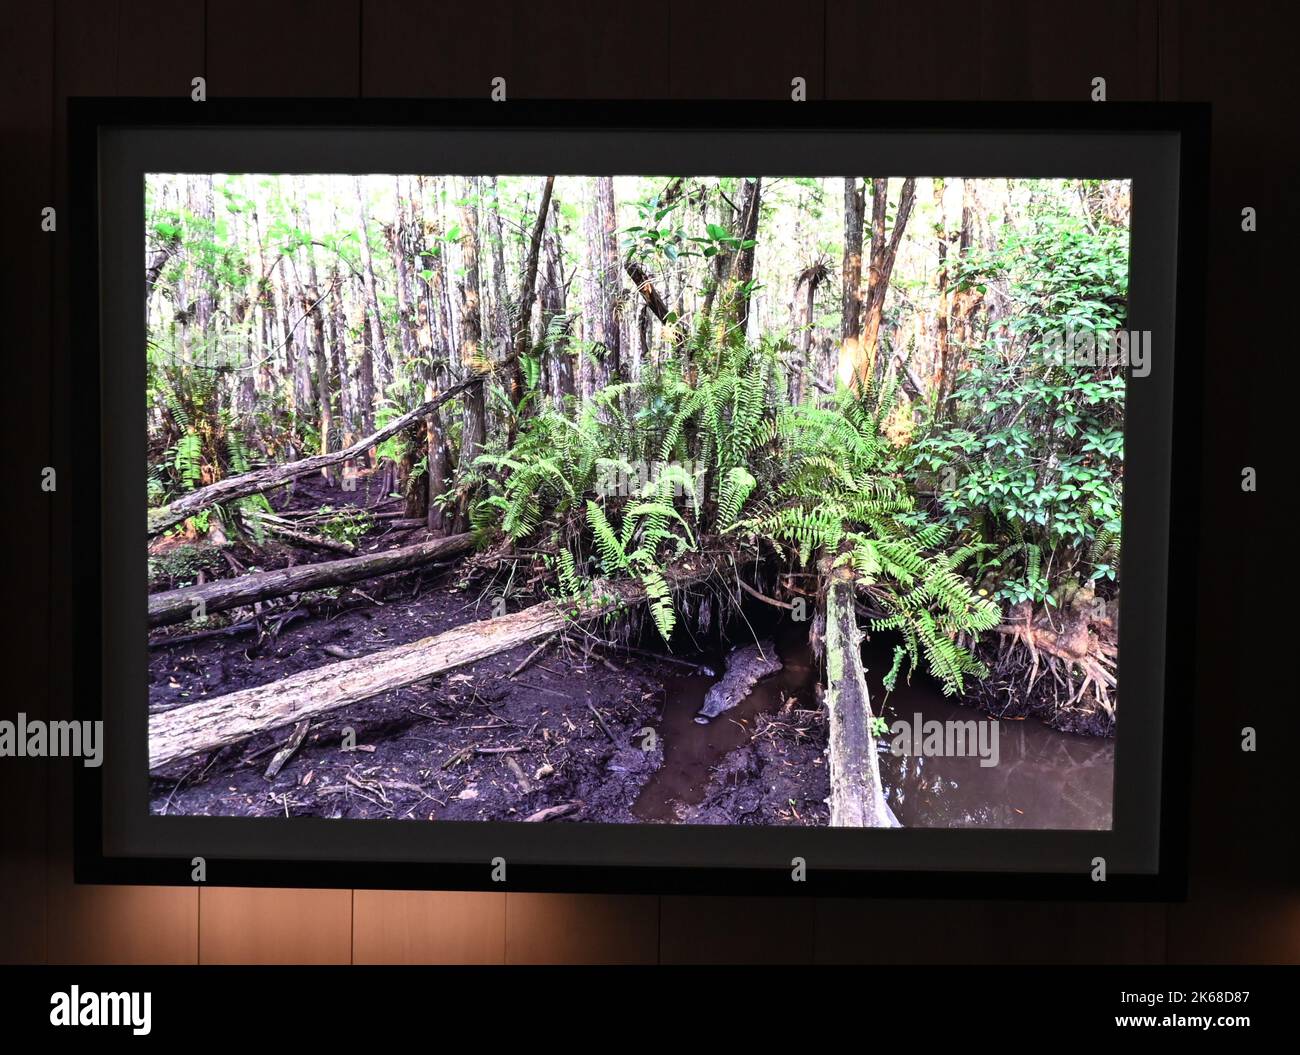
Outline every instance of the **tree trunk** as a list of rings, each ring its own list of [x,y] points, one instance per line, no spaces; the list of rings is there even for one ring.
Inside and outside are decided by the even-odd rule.
[[[915,178],[908,177],[904,182],[893,229],[888,241],[885,235],[888,179],[873,179],[871,253],[864,304],[864,319],[860,338],[856,345],[846,343],[841,353],[839,374],[843,382],[864,390],[873,383],[880,326],[889,282],[899,246],[915,199]]]
[[[434,253],[429,250],[427,240],[431,232],[441,236],[441,227],[426,222],[424,211],[425,195],[424,176],[416,177],[416,186],[413,201],[413,217],[416,233],[417,281],[420,355],[427,359],[425,399],[429,399],[434,388],[442,386],[449,371],[450,328],[442,296],[445,272],[445,254],[441,245]],[[448,517],[445,510],[434,499],[446,492],[452,474],[450,452],[441,412],[435,410],[428,418],[426,424],[428,483],[427,525],[430,531],[441,534],[446,530]]]
[[[298,278],[294,254],[284,252],[278,265],[282,279],[281,318],[286,369],[291,379],[291,406],[294,416],[293,441],[292,448],[296,454],[300,449],[297,442],[301,435],[299,419],[310,420],[312,393],[310,362],[310,347],[304,335],[305,301]]]
[[[363,285],[363,294],[360,306],[360,326],[362,338],[362,352],[359,367],[358,397],[360,402],[359,415],[361,427],[366,433],[374,431],[375,415],[376,376],[375,367],[377,352],[374,344],[373,331]]]
[[[743,243],[734,256],[734,279],[736,287],[736,323],[740,339],[744,339],[747,332],[750,307],[750,293],[744,289],[752,281],[754,272],[755,245],[745,247],[744,243],[756,241],[759,223],[762,183],[761,176],[745,182],[738,233]]]
[[[815,387],[819,384],[819,371],[812,357],[816,291],[830,276],[830,269],[820,260],[801,271],[797,278],[792,302],[800,307],[796,320],[800,336],[797,358],[789,362],[789,401],[791,405],[799,405],[805,398],[805,377],[810,371]]]
[[[309,287],[304,290],[304,310],[310,313],[313,361],[315,370],[315,389],[320,437],[320,454],[328,453],[332,437],[333,421],[329,380],[330,372],[328,364],[329,358],[325,329],[325,309],[322,302],[336,291],[331,290],[324,293],[320,290],[305,182],[302,177],[296,177],[295,219],[306,236],[305,249]],[[333,482],[333,469],[328,467],[321,472],[325,478]]]
[[[565,399],[575,394],[573,363],[568,347],[571,321],[567,316],[567,287],[563,270],[563,256],[560,229],[560,217],[558,203],[553,200],[550,220],[545,241],[545,270],[541,298],[543,339],[545,343],[543,358],[547,390],[557,405],[563,407]]]
[[[156,627],[177,623],[195,617],[195,613],[208,614],[293,593],[350,583],[414,567],[468,551],[473,548],[472,535],[464,534],[447,538],[345,559],[248,574],[237,577],[153,594],[149,598],[149,626]]]
[[[939,267],[936,282],[937,301],[936,306],[936,348],[935,355],[937,370],[935,382],[934,405],[936,417],[942,418],[945,412],[947,387],[950,383],[949,341],[948,336],[949,321],[948,317],[949,305],[948,291],[949,277],[947,264],[948,250],[948,237],[944,204],[945,181],[936,177],[933,181],[933,199],[937,215],[936,226]]]
[[[412,270],[414,259],[413,233],[407,210],[410,194],[400,176],[395,178],[395,202],[394,219],[389,240],[389,247],[396,277],[396,293],[399,337],[403,362],[409,364],[417,355],[415,308]]]
[[[215,241],[213,187],[211,175],[197,176],[189,177],[186,183],[189,198],[188,207],[192,215],[201,221],[198,242]],[[215,276],[204,264],[195,262],[193,270],[194,280],[193,323],[204,346],[213,313]]]
[[[532,311],[536,297],[536,286],[542,237],[550,210],[550,206],[555,176],[548,176],[545,180],[537,215],[529,241],[519,296],[515,307],[513,329],[514,352],[510,386],[510,400],[514,410],[508,426],[507,447],[513,447],[517,432],[517,417],[525,395],[525,379],[523,371],[523,361],[530,348],[530,331]]]
[[[472,372],[481,370],[483,366],[479,258],[478,217],[478,179],[470,176],[461,186],[461,251],[463,276],[459,283],[461,326],[460,362],[463,369]],[[482,452],[486,436],[485,394],[480,385],[466,395],[459,466],[459,474],[462,478],[470,471],[475,460]],[[461,497],[456,518],[456,530],[463,530],[468,524],[469,495],[467,490]]]
[[[617,310],[617,298],[621,282],[617,234],[617,218],[612,177],[602,176],[588,179],[588,205],[586,246],[588,277],[585,284],[584,335],[601,361],[599,367],[589,370],[588,384],[582,386],[585,396],[616,381],[622,376],[621,339]]]
[[[334,293],[331,299],[331,321],[333,369],[338,381],[341,417],[340,428],[341,445],[345,446],[351,444],[357,425],[350,384],[350,370],[347,350],[348,328],[343,303],[344,284],[337,262],[331,268],[330,281]]]
[[[830,561],[824,561],[823,576],[827,583],[825,619],[826,631],[827,706],[829,722],[830,827],[889,827],[897,825],[884,800],[876,753],[876,742],[870,731],[871,709],[861,656],[861,636],[856,619],[855,601],[856,587],[852,571],[849,567],[828,568]]]
[[[510,311],[508,304],[508,281],[504,253],[504,237],[501,219],[498,177],[492,176],[488,180],[487,193],[490,200],[485,210],[485,221],[492,265],[491,287],[492,293],[491,312],[492,346],[499,357],[504,357],[512,343]]]
[[[376,285],[372,252],[369,239],[369,210],[362,179],[358,175],[354,179],[359,211],[359,228],[365,288],[367,303],[365,312],[370,336],[370,347],[372,355],[372,367],[377,366],[381,387],[393,379],[391,361],[386,349],[383,325]],[[373,390],[371,403],[367,409],[373,422]]]
[[[842,290],[840,314],[841,344],[840,361],[858,362],[858,346],[862,339],[862,225],[866,215],[866,201],[862,186],[857,177],[844,177],[844,266],[841,273]]]
[[[258,247],[259,277],[255,297],[260,311],[261,323],[260,338],[266,361],[260,370],[264,381],[263,391],[271,391],[270,377],[274,374],[269,360],[277,343],[276,305],[266,261],[265,247],[258,213],[254,210],[250,218],[256,235]]]

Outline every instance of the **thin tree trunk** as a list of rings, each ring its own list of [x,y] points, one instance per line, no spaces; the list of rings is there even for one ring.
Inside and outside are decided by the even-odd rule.
[[[460,242],[463,276],[459,284],[461,327],[460,361],[463,369],[471,371],[481,370],[483,365],[480,289],[478,216],[478,178],[468,177],[461,188],[461,221],[462,233]],[[472,468],[474,461],[483,450],[486,434],[485,394],[481,385],[466,393],[459,467],[459,475],[463,478]],[[456,519],[456,530],[463,530],[468,524],[469,493],[466,489],[461,496]]]
[[[501,219],[498,178],[494,175],[488,179],[487,194],[489,201],[485,210],[485,220],[492,264],[491,288],[492,345],[499,357],[503,357],[514,343],[514,337],[511,331],[510,310],[508,306],[508,281],[504,253],[504,239]]]
[[[935,383],[934,405],[936,416],[941,418],[945,415],[947,389],[950,381],[949,342],[948,338],[949,322],[948,316],[949,306],[948,290],[949,276],[947,263],[948,251],[948,237],[944,204],[945,181],[936,177],[933,181],[933,201],[937,213],[936,230],[938,238],[937,244],[939,265],[936,282],[936,355],[937,375]]]
[[[203,176],[192,176],[186,180],[189,211],[202,222],[203,227],[199,241],[215,241],[213,187],[211,174]],[[214,307],[213,286],[216,278],[204,264],[198,263],[193,266],[194,284],[194,303],[193,323],[201,341],[205,347]]]
[[[277,344],[276,336],[277,328],[275,299],[267,267],[265,247],[258,213],[255,209],[252,214],[252,222],[258,245],[259,277],[255,295],[261,319],[261,343],[264,353],[262,358],[268,360],[258,373],[262,381],[261,390],[269,394],[273,387],[273,372],[269,360]]]
[[[358,204],[359,228],[365,288],[367,302],[366,310],[373,370],[376,366],[381,387],[393,379],[391,360],[386,349],[384,329],[378,297],[368,225],[369,219],[369,210],[362,178],[357,176],[354,180]],[[369,421],[374,421],[373,389],[368,409]]]
[[[545,240],[545,268],[541,297],[543,341],[547,342],[544,353],[544,374],[547,390],[556,404],[563,407],[565,399],[575,394],[572,361],[568,348],[568,340],[571,322],[567,315],[567,288],[563,271],[563,253],[559,227],[560,219],[558,202],[553,199],[550,219]]]
[[[829,275],[828,269],[819,262],[801,272],[796,283],[794,300],[799,303],[801,289],[803,294],[798,358],[791,369],[789,387],[789,400],[792,406],[802,403],[804,396],[804,374],[812,369],[816,378],[815,366],[811,360],[811,353],[815,314],[815,299],[817,288]]]
[[[915,200],[915,178],[908,177],[904,182],[893,229],[888,241],[885,234],[888,180],[878,178],[872,180],[871,254],[864,300],[864,319],[860,339],[855,346],[846,342],[841,352],[840,373],[841,380],[863,390],[872,384],[875,375],[877,346],[884,304],[893,267],[902,237]]]
[[[281,269],[285,278],[286,308],[285,316],[286,340],[292,345],[294,358],[293,373],[295,413],[300,420],[310,420],[313,416],[314,391],[312,381],[312,367],[314,355],[311,338],[311,324],[309,319],[311,303],[302,284],[295,252],[287,255]]]
[[[351,444],[357,424],[353,402],[347,346],[349,335],[343,292],[345,288],[337,262],[331,268],[330,281],[334,293],[331,298],[331,323],[334,370],[337,376],[340,399],[341,424],[340,428],[342,445],[346,446]]]
[[[373,330],[370,324],[368,300],[364,293],[363,283],[363,295],[360,299],[360,326],[362,341],[362,352],[359,366],[358,389],[358,396],[360,403],[360,422],[363,431],[370,432],[374,430],[375,416],[376,376],[375,365],[377,352],[374,346]]]
[[[612,177],[592,177],[588,182],[588,205],[586,249],[588,276],[584,308],[585,337],[600,360],[598,368],[584,364],[588,382],[583,388],[585,396],[618,380],[622,373],[620,334],[617,316],[617,299],[620,283],[616,207]],[[668,315],[665,307],[661,321]]]
[[[324,299],[333,297],[335,290],[320,291],[307,194],[303,178],[298,176],[295,180],[296,188],[296,219],[306,238],[305,249],[309,287],[303,296],[310,302],[303,309],[310,311],[313,341],[313,355],[316,379],[316,394],[320,440],[320,454],[329,453],[333,429],[332,399],[329,383],[330,374],[328,345],[326,340]],[[321,472],[330,483],[334,482],[334,469],[330,467]]]
[[[434,389],[442,385],[448,369],[448,341],[446,320],[440,318],[441,298],[439,294],[443,263],[441,250],[435,256],[429,252],[426,241],[429,231],[424,212],[425,184],[423,176],[417,176],[411,195],[412,241],[411,248],[415,273],[414,295],[418,323],[416,332],[418,352],[425,365],[425,400],[429,399]],[[451,475],[450,458],[441,411],[434,410],[426,420],[426,523],[429,531],[440,534],[446,529],[444,510],[435,499],[446,491]]]
[[[746,337],[749,317],[751,296],[746,288],[753,278],[756,246],[744,244],[756,241],[760,216],[762,177],[745,181],[738,235],[743,243],[734,256],[734,278],[736,289],[736,320],[739,336],[742,340]]]
[[[194,617],[196,612],[205,615],[286,595],[373,578],[467,552],[473,548],[472,535],[464,534],[447,538],[345,559],[248,574],[237,577],[153,594],[149,598],[149,627],[157,627],[178,623]]]
[[[542,236],[548,218],[555,176],[548,176],[545,180],[537,215],[528,245],[524,271],[514,317],[514,361],[511,373],[510,396],[514,411],[509,422],[507,446],[513,447],[517,431],[517,419],[525,394],[525,380],[523,370],[523,361],[528,352],[530,343],[530,322],[536,295],[536,287]]]

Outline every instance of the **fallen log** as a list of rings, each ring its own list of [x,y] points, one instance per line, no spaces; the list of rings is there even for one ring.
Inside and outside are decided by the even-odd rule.
[[[147,530],[150,537],[160,533],[213,505],[269,490],[330,466],[359,457],[366,451],[419,422],[438,407],[459,395],[473,385],[482,383],[487,374],[476,374],[398,418],[373,433],[338,451],[325,453],[290,463],[269,467],[229,478],[199,489],[168,504],[148,511]]]
[[[861,634],[856,620],[855,601],[856,586],[852,568],[842,566],[828,570],[825,617],[827,687],[826,698],[829,721],[830,826],[835,827],[893,827],[898,825],[884,800],[876,753],[876,743],[870,729],[871,711],[861,654]]]
[[[298,530],[281,518],[259,513],[244,512],[243,517],[245,525],[255,524],[265,531],[302,547],[315,548],[351,555],[356,553],[355,545],[348,543]]]
[[[473,545],[471,534],[467,533],[404,547],[338,560],[262,572],[156,593],[149,597],[149,626],[155,627],[176,623],[195,617],[298,592],[354,582],[417,566],[470,550]]]
[[[151,716],[149,730],[149,769],[153,771],[180,758],[232,744],[259,733],[291,724],[431,677],[558,632],[572,624],[612,613],[644,601],[644,590],[638,582],[611,584],[581,607],[549,601],[503,616],[476,621],[405,645],[307,670],[269,684],[239,691]],[[710,568],[698,564],[675,569],[669,580],[676,586],[703,578]]]

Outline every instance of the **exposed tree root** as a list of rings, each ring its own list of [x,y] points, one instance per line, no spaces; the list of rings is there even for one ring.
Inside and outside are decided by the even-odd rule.
[[[983,686],[986,707],[994,713],[1018,712],[1011,717],[1032,714],[1059,728],[1108,736],[1114,730],[1117,703],[1116,688],[1117,630],[1112,613],[1115,607],[1097,598],[1088,586],[1075,590],[1061,609],[1036,608],[1026,600],[1008,610],[1006,621],[994,629],[999,638],[994,655],[987,643],[976,648],[992,671]]]

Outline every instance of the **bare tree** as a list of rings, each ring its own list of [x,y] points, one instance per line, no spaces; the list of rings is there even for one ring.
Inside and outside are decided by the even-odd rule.
[[[466,177],[460,186],[461,208],[461,234],[460,243],[463,273],[458,285],[461,323],[460,363],[464,370],[480,370],[483,366],[480,290],[478,211],[479,181],[477,177]],[[467,473],[483,449],[486,435],[486,412],[483,385],[475,385],[464,396],[464,413],[459,468],[461,476]],[[463,530],[468,523],[468,492],[462,494],[456,521],[458,530]]]
[[[847,344],[842,348],[839,372],[842,381],[861,388],[872,382],[876,367],[876,353],[884,304],[892,271],[903,234],[915,200],[915,178],[908,177],[904,182],[893,229],[886,240],[886,220],[888,179],[873,179],[871,230],[871,251],[864,302],[864,317],[861,338],[854,347]]]

